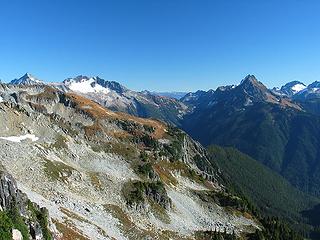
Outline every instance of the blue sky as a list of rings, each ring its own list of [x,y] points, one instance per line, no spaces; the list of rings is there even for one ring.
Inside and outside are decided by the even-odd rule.
[[[309,83],[320,78],[320,2],[315,0],[270,0],[266,1],[258,0],[150,0],[51,0],[0,0],[0,79],[7,81],[29,72],[47,81],[61,81],[66,78],[81,74],[98,76],[118,81],[132,89],[140,90],[145,89],[163,91],[209,89],[222,85],[238,83],[247,74],[254,74],[269,87],[280,85],[291,80],[299,80]]]

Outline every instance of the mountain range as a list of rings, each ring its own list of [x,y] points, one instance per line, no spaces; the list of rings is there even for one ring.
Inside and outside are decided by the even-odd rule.
[[[154,95],[159,96],[167,97],[179,100],[187,94],[189,92],[149,92]]]
[[[183,103],[171,98],[155,95],[146,91],[142,92],[138,92],[130,90],[115,81],[109,81],[96,77],[78,76],[74,78],[69,78],[60,83],[46,83],[38,79],[27,73],[23,76],[10,82],[10,84],[30,85],[35,84],[47,84],[58,88],[64,91],[71,91],[89,98],[114,111],[119,111],[142,117],[151,117],[165,121],[175,125],[179,125],[179,119],[184,115],[188,108]]]
[[[190,104],[191,97],[195,103],[196,98],[204,94],[208,97],[212,93],[218,91],[223,91],[230,88],[234,88],[238,85],[223,86],[219,87],[215,90],[211,90],[207,91],[199,90],[195,92],[164,92],[146,91],[137,92],[129,89],[117,82],[105,80],[99,77],[89,77],[80,75],[74,78],[68,78],[60,83],[52,83],[41,80],[29,73],[27,73],[19,78],[10,81],[9,84],[20,85],[46,84],[59,87],[63,90],[69,90],[84,94],[97,93],[101,92],[106,95],[110,94],[110,98],[115,99],[119,98],[120,96],[128,98],[134,98],[138,95],[151,96],[149,95],[170,99],[182,100],[179,102]],[[289,82],[282,86],[269,89],[261,83],[257,81],[264,88],[270,91],[272,95],[277,95],[282,98],[286,97],[297,100],[304,100],[320,98],[320,82],[316,81],[308,85],[304,84],[303,82],[297,81]],[[256,78],[252,75],[248,75],[245,79],[241,81],[240,86],[247,79]],[[127,106],[127,109],[123,107],[117,107],[125,111],[130,111],[130,107]],[[119,103],[126,102],[126,101],[123,97]],[[111,103],[107,103],[110,107],[114,106]],[[132,104],[132,102],[125,105]]]
[[[53,208],[54,218],[63,229],[67,227],[61,220],[62,214],[77,227],[80,223],[60,209],[66,208],[69,214],[83,217],[93,226],[98,226],[116,239],[123,237],[150,236],[145,227],[151,224],[154,228],[151,232],[161,229],[169,234],[161,237],[201,234],[209,229],[203,226],[215,226],[217,218],[229,233],[233,231],[238,235],[239,231],[252,232],[265,222],[253,211],[245,211],[242,204],[239,211],[249,213],[257,220],[250,222],[236,220],[228,228],[223,217],[208,219],[200,214],[199,206],[203,206],[203,201],[223,205],[228,201],[224,196],[244,196],[264,214],[283,218],[293,225],[300,226],[300,231],[311,233],[310,237],[317,236],[316,226],[311,219],[319,203],[320,191],[320,155],[318,149],[320,141],[320,84],[315,82],[307,86],[301,82],[295,81],[278,88],[269,89],[253,75],[248,75],[238,85],[222,86],[214,90],[192,92],[176,99],[149,91],[135,92],[114,81],[109,81],[96,77],[79,76],[56,83],[44,82],[28,74],[0,87],[0,104],[5,105],[4,112],[12,114],[10,119],[5,115],[1,121],[10,123],[0,131],[6,141],[10,138],[8,129],[21,137],[44,135],[42,140],[29,138],[37,144],[25,143],[24,151],[29,152],[35,151],[39,157],[29,156],[37,166],[38,178],[46,184],[45,188],[32,186],[34,179],[26,179],[27,173],[17,171],[16,166],[8,162],[8,170],[18,181],[27,183],[22,188],[33,195],[39,193],[49,211]],[[114,179],[118,182],[115,187],[122,190],[112,197],[122,196],[122,200],[105,199],[111,208],[126,219],[134,217],[140,209],[150,208],[150,213],[157,218],[156,222],[148,215],[138,217],[139,223],[133,235],[120,228],[111,229],[94,217],[104,195],[95,193],[88,186],[87,179],[104,189],[113,189]],[[67,185],[79,174],[86,177],[77,186],[86,189],[91,197],[75,191]],[[44,190],[52,187],[51,178],[60,184],[56,196],[62,195],[59,200]],[[79,204],[86,207],[89,211],[69,206],[76,203],[72,198],[90,198],[90,203],[82,199]],[[214,197],[214,201],[207,198],[221,188],[224,200]],[[185,204],[195,206],[187,213],[178,207]],[[114,163],[106,156],[110,153],[114,155],[121,163]],[[210,150],[208,152],[177,127],[181,129]],[[88,235],[86,228],[82,227],[75,232]],[[7,154],[10,148],[16,151],[11,142],[2,154]],[[202,201],[198,206],[185,196]],[[106,164],[101,162],[101,152],[107,160]],[[242,224],[249,224],[251,230],[246,231]],[[20,157],[18,162],[25,164],[25,157]],[[134,172],[129,176],[122,176],[123,172]],[[14,116],[16,110],[19,115],[19,123]],[[241,180],[246,177],[257,184]],[[52,202],[59,202],[58,207],[52,207]],[[40,197],[33,197],[32,201],[39,202]],[[209,215],[218,213],[214,207]],[[42,167],[49,176],[43,177]],[[173,208],[183,215],[176,216]],[[178,219],[185,218],[185,223],[180,223]],[[214,188],[208,188],[208,183],[214,184]],[[200,209],[203,214],[208,214],[207,210]],[[26,121],[33,127],[25,127]],[[33,123],[29,116],[37,120]],[[111,163],[112,171],[107,169]],[[233,203],[230,208],[237,209]],[[132,207],[137,210],[130,213]],[[88,165],[88,158],[93,162]],[[120,174],[122,181],[115,174]],[[180,176],[185,177],[180,183]],[[197,223],[193,228],[191,222]],[[171,225],[175,222],[180,225]]]
[[[120,112],[114,112],[95,101],[83,96],[87,92],[111,93],[94,83],[100,79],[81,78],[81,81],[67,80],[62,84],[44,84],[40,82],[32,83],[29,74],[13,84],[0,84],[0,101],[0,160],[16,183],[14,187],[15,191],[0,191],[0,200],[5,201],[9,197],[15,204],[8,209],[19,209],[14,212],[9,211],[6,218],[0,218],[0,227],[6,226],[3,239],[8,239],[9,234],[23,236],[19,239],[107,239],[205,239],[222,236],[234,239],[238,236],[256,236],[264,227],[262,220],[252,211],[247,202],[233,193],[225,186],[221,172],[215,163],[209,160],[206,149],[180,129],[158,120],[142,118]],[[13,194],[17,191],[23,192],[26,205]],[[38,223],[36,238],[33,232],[25,229]],[[77,83],[81,84],[80,93],[70,90]],[[110,83],[109,87],[115,92],[117,85]],[[85,89],[83,83],[89,81],[91,86]],[[29,215],[24,211],[31,211]]]
[[[210,91],[203,93],[193,102],[186,96],[182,101],[195,107],[192,112],[184,117],[182,125],[186,132],[206,146],[213,144],[234,147],[245,153],[286,177],[296,187],[315,196],[319,196],[318,187],[318,170],[320,159],[317,153],[317,147],[319,143],[319,116],[309,109],[309,100],[300,96],[311,91],[317,92],[312,84],[303,89],[301,83],[287,84],[278,91],[269,90],[253,76],[249,75],[237,86],[219,88],[215,91]],[[302,90],[292,95],[288,89],[298,89]],[[315,94],[313,101],[319,101]]]
[[[284,181],[288,181],[291,186],[308,195],[301,198],[299,205],[305,205],[312,198],[319,198],[320,180],[319,176],[320,158],[319,152],[320,136],[319,107],[319,96],[316,82],[306,86],[299,82],[290,83],[276,90],[267,88],[253,76],[249,75],[236,86],[219,87],[214,91],[210,90],[206,92],[200,91],[186,95],[181,101],[192,107],[192,111],[185,115],[181,124],[182,128],[205,146],[216,145],[234,148],[242,152],[280,176],[277,185]],[[240,188],[248,193],[255,191],[255,195],[261,198],[254,200],[258,205],[268,198],[264,197],[267,188],[256,188],[254,184],[249,189],[244,187],[245,182]],[[277,203],[277,208],[282,205],[282,210],[277,213],[288,211],[282,215],[292,219],[292,209],[288,210],[288,205]],[[254,171],[262,171],[261,166],[256,166],[255,170],[247,166],[249,161],[245,160],[238,164],[245,168]],[[279,196],[278,189],[274,188],[273,200],[268,202],[269,207],[278,201]],[[230,164],[225,163],[223,169],[236,175],[239,169],[230,169]],[[292,202],[297,200],[301,194],[292,195],[288,200]],[[234,183],[238,184],[240,179],[230,176]],[[290,196],[290,189],[287,184],[285,195]],[[294,213],[301,216],[301,210],[300,206]],[[266,181],[273,181],[277,178],[266,177]],[[301,220],[306,224],[310,220]],[[246,159],[241,156],[237,159]]]

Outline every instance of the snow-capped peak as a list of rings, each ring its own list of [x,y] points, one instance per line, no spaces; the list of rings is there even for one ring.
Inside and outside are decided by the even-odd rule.
[[[93,77],[83,76],[84,75],[80,75],[78,76],[73,78],[69,78],[63,81],[63,83],[67,85],[70,84],[74,82],[79,83],[87,81],[91,79],[95,79]]]
[[[27,73],[21,77],[22,78],[12,80],[10,83],[11,84],[24,85],[28,85],[43,84],[43,81],[39,79],[28,73]]]
[[[101,85],[97,83],[97,78],[95,77],[89,77],[80,75],[74,78],[69,78],[67,79],[63,82],[65,86],[69,88],[71,91],[83,93],[90,93],[101,92],[106,94],[110,92],[110,89],[102,86]]]
[[[303,83],[299,81],[293,81],[286,84],[279,89],[280,88],[274,88],[273,91],[278,94],[288,96],[290,97],[306,89],[306,85]]]
[[[294,94],[298,93],[299,92],[306,88],[307,87],[303,84],[301,83],[297,83],[299,84],[296,84],[293,86],[291,88]]]

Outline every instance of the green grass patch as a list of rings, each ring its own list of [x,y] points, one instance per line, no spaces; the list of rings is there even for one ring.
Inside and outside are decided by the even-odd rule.
[[[75,169],[61,162],[53,161],[51,161],[47,159],[45,159],[44,168],[45,173],[51,178],[51,180],[65,181],[71,176],[73,171],[77,171]]]
[[[67,143],[67,138],[59,134],[60,135],[57,135],[54,143],[52,144],[51,145],[52,148],[59,149],[66,149],[68,148]]]

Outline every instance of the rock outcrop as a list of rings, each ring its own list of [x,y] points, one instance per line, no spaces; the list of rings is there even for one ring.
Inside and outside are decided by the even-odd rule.
[[[17,187],[15,179],[5,170],[3,166],[0,166],[0,208],[2,217],[1,220],[2,224],[6,223],[8,227],[7,231],[12,233],[12,239],[43,239],[47,240],[52,239],[52,235],[49,229],[48,211],[44,208],[40,208],[37,204],[33,203],[28,199],[27,195],[21,192]],[[2,228],[2,232],[0,234],[7,234]]]

